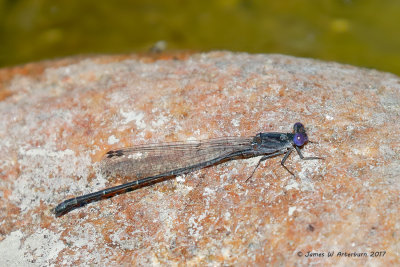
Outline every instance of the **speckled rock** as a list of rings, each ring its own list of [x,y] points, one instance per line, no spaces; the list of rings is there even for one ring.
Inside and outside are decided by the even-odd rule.
[[[256,55],[216,52],[206,54],[149,56],[141,55],[66,59],[0,70],[0,218],[0,266],[53,265],[187,265],[192,266],[217,265],[285,265],[391,266],[400,265],[400,78],[395,75],[338,64],[278,55]],[[304,155],[322,156],[326,160],[302,161],[293,152],[286,164],[297,176],[291,176],[280,164],[281,156],[262,163],[250,180],[246,181],[257,163],[257,158],[231,161],[84,206],[56,219],[49,210],[65,199],[102,189],[120,182],[99,172],[99,161],[108,150],[138,144],[205,139],[226,136],[252,136],[259,132],[278,131],[289,132],[296,121],[304,122],[311,142],[302,149]]]

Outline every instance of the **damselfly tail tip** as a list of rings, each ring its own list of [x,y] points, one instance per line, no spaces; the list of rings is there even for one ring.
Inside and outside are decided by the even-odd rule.
[[[55,217],[59,217],[62,216],[65,212],[66,211],[60,210],[59,206],[61,205],[57,205],[57,206],[50,209],[51,215],[52,213]]]
[[[54,215],[55,217],[59,217],[57,215],[56,207],[50,209],[50,213]]]

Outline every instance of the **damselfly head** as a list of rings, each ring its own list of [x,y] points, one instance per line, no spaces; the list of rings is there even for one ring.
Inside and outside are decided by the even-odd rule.
[[[303,124],[299,122],[297,122],[296,124],[295,122],[293,129],[294,133],[305,133],[305,129]]]
[[[298,122],[294,124],[294,129],[293,127],[294,133],[295,134],[293,140],[293,141],[296,146],[302,146],[309,141],[303,124],[299,122]]]

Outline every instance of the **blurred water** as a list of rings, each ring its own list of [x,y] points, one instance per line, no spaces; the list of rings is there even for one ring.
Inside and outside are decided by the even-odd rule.
[[[398,30],[400,23],[400,1],[390,0],[287,0],[283,1],[269,0],[174,0],[118,1],[90,0],[0,0],[0,66],[7,66],[44,59],[80,54],[141,52],[150,50],[158,41],[165,41],[167,50],[177,50],[188,49],[198,51],[220,50],[243,51],[254,53],[279,53],[330,60],[379,69],[400,74],[400,36]]]

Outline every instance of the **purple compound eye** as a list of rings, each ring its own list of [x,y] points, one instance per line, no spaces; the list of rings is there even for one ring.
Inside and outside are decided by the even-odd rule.
[[[293,140],[295,145],[298,146],[303,146],[308,140],[308,138],[306,134],[304,133],[296,133],[294,136]]]

